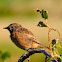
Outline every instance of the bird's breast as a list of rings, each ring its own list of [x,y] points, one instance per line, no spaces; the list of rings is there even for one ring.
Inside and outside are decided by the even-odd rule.
[[[20,48],[25,50],[26,49],[32,48],[31,47],[31,46],[27,41],[25,38],[24,34],[23,33],[15,32],[10,35],[12,36],[10,36],[13,43]]]

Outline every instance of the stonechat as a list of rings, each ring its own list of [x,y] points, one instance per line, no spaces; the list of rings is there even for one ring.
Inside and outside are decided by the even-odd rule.
[[[20,25],[21,24],[15,23],[13,23],[11,24],[7,27],[3,28],[6,29],[8,29],[10,33],[10,37],[13,43],[20,48],[24,50],[32,49],[39,48],[50,48],[40,43],[35,37],[32,33],[32,32],[25,28]]]

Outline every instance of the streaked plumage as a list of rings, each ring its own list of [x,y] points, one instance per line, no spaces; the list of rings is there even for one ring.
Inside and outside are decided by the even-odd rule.
[[[35,37],[32,33],[32,32],[27,29],[23,27],[19,24],[15,23],[10,24],[8,27],[4,28],[7,29],[8,29],[10,33],[10,37],[13,43],[17,46],[22,49],[27,50],[31,48],[34,48],[32,49],[37,48],[49,48],[45,46],[40,43]]]

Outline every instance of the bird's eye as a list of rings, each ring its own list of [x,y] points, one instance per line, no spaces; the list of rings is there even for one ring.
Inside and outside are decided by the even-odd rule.
[[[13,28],[12,26],[11,28]]]

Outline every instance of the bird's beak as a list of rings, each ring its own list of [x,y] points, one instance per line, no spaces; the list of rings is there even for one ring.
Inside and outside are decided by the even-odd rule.
[[[8,27],[4,27],[3,29],[8,29]]]

